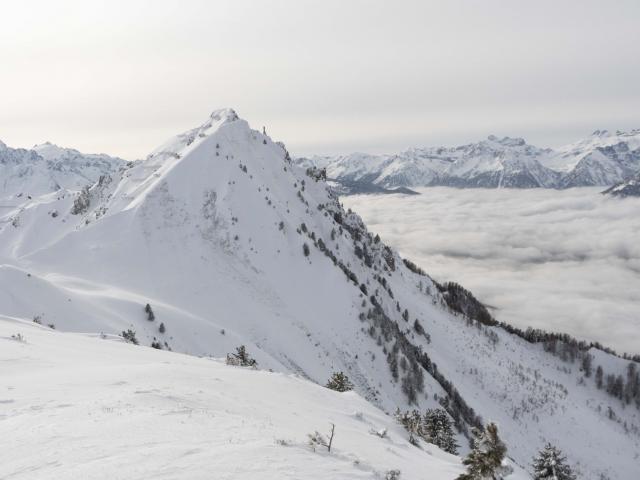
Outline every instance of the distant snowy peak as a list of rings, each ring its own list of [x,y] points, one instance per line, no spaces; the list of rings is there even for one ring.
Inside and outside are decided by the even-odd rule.
[[[640,167],[640,130],[610,132],[603,130],[598,130],[585,139],[558,149],[540,148],[526,143],[523,138],[499,137],[492,135],[482,141],[455,147],[440,147],[412,148],[395,155],[376,155],[357,153],[333,157],[317,156],[296,160],[301,165],[313,165],[326,169],[328,177],[341,184],[355,187],[352,191],[365,190],[368,185],[383,187],[453,186],[457,187],[508,188],[566,188],[578,186],[609,185],[621,181]]]
[[[104,154],[85,154],[73,149],[60,147],[47,142],[29,149],[13,149],[0,142],[0,198],[26,198],[49,193],[62,189],[73,190],[79,190],[96,182],[101,176],[115,172],[122,166],[126,164],[125,160]]]
[[[564,172],[560,187],[564,188],[582,186],[611,185],[622,181],[640,168],[640,130],[635,129],[628,132],[618,131],[614,133],[603,130],[597,130],[590,136],[578,142],[559,148],[553,162],[550,167],[555,167]]]

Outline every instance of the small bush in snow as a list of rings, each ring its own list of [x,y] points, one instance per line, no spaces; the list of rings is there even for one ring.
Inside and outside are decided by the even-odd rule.
[[[303,246],[303,252],[306,258],[307,257],[310,255],[310,251],[309,247],[307,243],[304,243]]]
[[[422,419],[420,414],[416,409],[411,412],[402,412],[397,408],[395,415],[396,420],[406,429],[409,434],[409,442],[415,446],[419,446],[418,437],[422,436]]]
[[[166,330],[165,326],[163,322],[161,322],[159,326],[159,333],[164,334]]]
[[[349,391],[353,389],[353,385],[350,381],[348,377],[342,372],[334,372],[329,380],[326,385],[327,388],[340,392],[344,392]]]
[[[135,345],[138,345],[138,341],[136,337],[136,332],[133,330],[129,329],[125,331],[122,331],[121,335],[124,340]]]
[[[226,364],[228,365],[248,367],[253,367],[257,368],[257,361],[248,354],[244,345],[242,345],[236,348],[236,353],[227,354],[226,360]]]
[[[161,342],[155,339],[154,339],[151,344],[150,346],[155,349],[163,350],[163,347],[161,343]]]
[[[331,430],[330,434],[328,438],[323,435],[317,431],[312,434],[308,434],[309,440],[309,444],[314,451],[317,447],[321,446],[327,448],[328,453],[331,451],[335,430],[335,424],[331,423]]]
[[[399,470],[390,470],[386,472],[385,476],[385,480],[398,480],[400,479],[401,471]]]
[[[387,434],[387,430],[388,429],[384,428],[380,430],[370,429],[369,432],[370,434],[375,435],[381,438],[386,438]]]
[[[11,335],[11,339],[22,343],[26,343],[26,338],[20,333],[15,334]]]

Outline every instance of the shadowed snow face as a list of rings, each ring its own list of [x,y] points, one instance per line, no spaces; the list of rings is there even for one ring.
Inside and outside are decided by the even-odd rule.
[[[403,256],[412,259],[439,281],[456,281],[471,290],[481,301],[495,308],[493,312],[497,318],[521,327],[531,326],[566,332],[581,338],[599,341],[620,351],[640,354],[640,199],[612,199],[599,194],[600,188],[585,188],[562,191],[548,190],[515,190],[453,189],[443,188],[421,189],[421,196],[364,196],[344,197],[343,202],[361,215],[371,229],[400,251]]]

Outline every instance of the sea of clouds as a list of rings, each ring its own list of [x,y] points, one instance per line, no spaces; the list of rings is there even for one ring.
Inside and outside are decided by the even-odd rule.
[[[419,190],[421,195],[412,196],[390,195],[342,197],[343,204],[361,215],[369,227],[404,256],[413,260],[438,281],[456,281],[472,291],[482,302],[494,308],[496,318],[521,327],[529,326],[570,333],[579,338],[599,341],[622,352],[640,353],[640,198],[618,199],[600,195],[601,188],[580,188],[561,191],[542,189],[521,190],[503,189],[458,189],[438,187]]]

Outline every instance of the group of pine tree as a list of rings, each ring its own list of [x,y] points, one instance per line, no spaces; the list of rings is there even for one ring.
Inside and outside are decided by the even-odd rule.
[[[499,438],[497,425],[490,423],[483,429],[473,429],[473,449],[462,462],[467,468],[466,472],[458,476],[456,480],[501,480],[512,472],[512,468],[504,463],[507,450],[505,443]],[[577,480],[571,468],[566,462],[566,458],[559,449],[548,443],[534,458],[532,463],[534,480]]]
[[[455,480],[500,480],[512,473],[513,469],[504,463],[507,450],[505,443],[499,438],[497,426],[493,423],[489,423],[485,428],[473,428],[472,450],[462,462],[468,470]],[[457,454],[458,448],[452,422],[444,409],[428,409],[423,416],[416,410],[409,412],[396,411],[396,419],[402,424],[409,434],[409,442],[419,447],[418,437],[430,443],[451,454]],[[576,476],[559,449],[548,443],[533,460],[534,480],[575,480]]]
[[[499,437],[497,424],[490,423],[483,428],[473,428],[472,449],[462,462],[467,468],[466,472],[458,476],[455,480],[501,480],[514,471],[505,461],[507,446]],[[396,419],[409,432],[409,442],[419,447],[418,437],[451,454],[457,454],[459,446],[456,441],[453,423],[445,410],[440,408],[426,410],[423,416],[418,410],[402,412],[398,409],[395,414]],[[576,477],[561,451],[548,442],[543,449],[534,457],[532,464],[535,480],[576,480]],[[344,372],[334,372],[326,384],[327,388],[340,392],[347,392],[355,387]],[[249,356],[244,346],[239,346],[235,354],[228,355],[227,364],[256,367],[257,363]]]
[[[417,439],[421,438],[425,441],[433,444],[445,451],[452,454],[457,454],[459,445],[456,442],[453,425],[447,413],[442,409],[428,409],[423,416],[416,410],[409,412],[402,412],[398,409],[396,412],[396,418],[401,425],[408,431],[410,444],[418,445]]]

